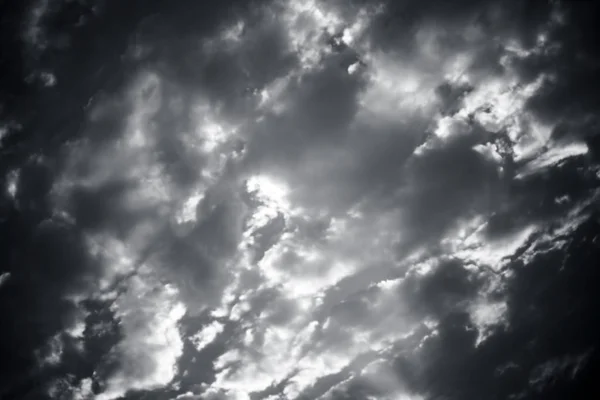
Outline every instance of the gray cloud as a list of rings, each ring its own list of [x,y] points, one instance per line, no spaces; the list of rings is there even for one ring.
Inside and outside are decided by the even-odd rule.
[[[443,2],[226,2],[218,7],[184,1],[168,6],[158,2],[104,3],[67,2],[25,10],[28,53],[20,60],[39,77],[30,81],[28,99],[2,110],[22,126],[3,140],[2,240],[1,313],[10,326],[0,334],[10,362],[1,364],[0,396],[11,398],[238,398],[341,399],[394,398],[435,399],[581,398],[597,359],[593,288],[598,277],[591,265],[597,251],[596,88],[590,83],[597,69],[590,31],[592,6],[535,3],[464,2],[451,6]],[[2,95],[18,90],[2,81]],[[82,24],[80,9],[90,9]]]

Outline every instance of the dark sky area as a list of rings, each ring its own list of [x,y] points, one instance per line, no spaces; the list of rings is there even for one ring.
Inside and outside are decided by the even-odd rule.
[[[408,0],[0,0],[0,400],[551,400],[600,398],[600,295],[600,207],[600,47],[596,28],[600,7],[592,1]]]

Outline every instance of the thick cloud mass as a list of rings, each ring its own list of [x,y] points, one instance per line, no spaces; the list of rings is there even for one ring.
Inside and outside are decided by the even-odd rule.
[[[600,395],[594,381],[599,363],[598,287],[600,164],[597,76],[600,66],[594,28],[599,9],[591,2],[261,0],[248,2],[35,0],[0,4],[0,246],[0,399],[112,400],[116,399],[311,400],[424,399],[475,400],[588,399]]]

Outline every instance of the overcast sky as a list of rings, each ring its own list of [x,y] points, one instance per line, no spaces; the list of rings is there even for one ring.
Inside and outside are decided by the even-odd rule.
[[[598,358],[597,339],[600,335],[597,258],[600,184],[599,56],[593,27],[599,11],[592,1],[378,1],[372,0],[148,1],[35,0],[0,4],[2,52],[0,56],[0,399],[335,400],[418,400],[589,399]]]

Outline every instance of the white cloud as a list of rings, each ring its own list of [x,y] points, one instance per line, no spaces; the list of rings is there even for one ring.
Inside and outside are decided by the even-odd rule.
[[[284,182],[280,182],[275,178],[270,177],[266,175],[256,175],[251,177],[246,181],[247,188],[250,194],[255,194],[261,202],[261,206],[267,209],[263,211],[272,217],[280,212],[287,214],[291,212],[291,206],[288,199],[289,193],[289,189]]]
[[[559,144],[550,147],[550,148],[533,160],[529,162],[523,167],[522,172],[517,175],[517,179],[522,178],[537,173],[566,159],[587,154],[589,150],[587,144],[581,142],[577,143],[572,143],[563,145]]]
[[[46,87],[50,87],[55,86],[57,82],[57,78],[56,77],[53,73],[45,71],[41,72],[40,73],[40,78],[43,83]]]
[[[78,385],[74,390],[73,395],[73,400],[87,400],[94,396],[92,389],[92,380],[89,378],[84,378]]]
[[[113,349],[111,355],[119,365],[102,383],[105,389],[97,398],[106,400],[118,398],[130,390],[150,390],[169,385],[177,373],[177,363],[183,351],[183,344],[178,325],[186,310],[179,289],[169,282],[175,276],[161,266],[155,256],[163,248],[156,245],[156,239],[168,229],[171,219],[175,224],[198,223],[196,211],[211,181],[199,182],[189,191],[180,190],[170,178],[156,157],[160,135],[165,133],[157,131],[151,120],[163,105],[164,83],[159,75],[153,72],[143,72],[130,86],[123,96],[124,100],[106,99],[107,103],[118,101],[128,102],[133,110],[121,135],[117,135],[98,149],[84,140],[71,147],[70,163],[62,179],[55,185],[56,205],[69,211],[69,196],[73,189],[79,187],[95,189],[114,181],[131,182],[123,196],[125,207],[130,211],[146,208],[164,219],[146,218],[131,227],[126,237],[119,237],[112,232],[102,231],[85,234],[90,256],[100,261],[99,280],[94,283],[91,291],[72,296],[79,301],[88,298],[111,301],[113,311],[120,324],[122,339]],[[85,326],[77,322],[67,333],[76,338],[80,337]],[[213,180],[220,172],[221,164],[212,162],[207,171]],[[195,150],[200,154],[203,150],[199,147]],[[88,171],[84,174],[78,173],[81,169]]]
[[[18,191],[19,178],[20,172],[21,171],[15,170],[10,172],[7,176],[7,179],[6,190],[9,195],[12,199],[15,199]]]
[[[184,304],[179,301],[177,290],[169,285],[164,285],[150,277],[133,276],[130,280],[126,292],[117,297],[112,307],[119,321],[124,337],[114,350],[118,357],[120,368],[108,377],[105,390],[97,396],[97,400],[109,400],[119,398],[130,390],[149,390],[163,387],[171,382],[177,372],[177,362],[183,351],[183,342],[179,332],[178,323],[186,311]]]
[[[193,335],[189,339],[194,345],[198,351],[200,351],[215,340],[218,335],[222,333],[224,329],[224,324],[214,321],[201,329],[200,331]]]
[[[478,337],[475,346],[479,346],[484,341],[491,335],[493,329],[498,326],[506,324],[505,318],[507,311],[507,304],[504,302],[491,302],[484,300],[482,301],[478,301],[470,306],[470,311],[471,319],[478,331]]]
[[[365,91],[360,95],[359,103],[362,107],[358,118],[383,118],[387,120],[400,122],[402,118],[410,119],[412,113],[420,113],[429,114],[435,100],[434,88],[441,82],[443,78],[432,73],[420,70],[418,64],[401,59],[397,56],[374,51],[365,54],[364,62],[368,65],[368,71],[369,83]]]
[[[11,273],[9,272],[5,272],[1,274],[0,275],[0,289],[11,277]]]
[[[228,392],[235,398],[243,398],[252,392],[262,390],[284,379],[288,379],[284,391],[287,398],[294,398],[317,381],[319,377],[338,372],[353,362],[358,355],[371,351],[382,351],[412,330],[415,323],[407,311],[397,307],[400,301],[396,293],[398,283],[389,283],[378,290],[379,295],[368,302],[370,317],[361,322],[364,316],[359,316],[358,325],[346,325],[345,316],[332,314],[332,308],[344,299],[361,298],[364,282],[357,279],[357,286],[335,294],[335,286],[343,277],[350,277],[369,264],[369,256],[362,260],[344,255],[348,241],[354,235],[366,235],[359,223],[352,224],[352,230],[342,230],[320,245],[305,246],[299,231],[285,235],[267,253],[257,265],[261,274],[261,288],[275,290],[276,295],[265,307],[255,310],[258,314],[256,320],[246,313],[252,311],[253,300],[262,292],[242,292],[238,302],[227,315],[245,325],[245,333],[238,347],[233,348],[220,357],[214,366],[221,371],[211,389]],[[321,314],[334,316],[320,322],[313,317]],[[378,281],[377,273],[366,282]],[[337,257],[348,257],[347,261],[336,261]]]
[[[317,65],[325,49],[321,32],[325,31],[330,34],[336,33],[342,26],[344,22],[336,11],[319,0],[299,1],[295,1],[285,2],[284,11],[281,16],[285,25],[288,29],[288,39],[291,50],[298,54],[303,68],[312,68]]]
[[[525,245],[532,235],[533,235],[540,229],[534,224],[526,225],[514,229],[510,232],[497,238],[491,238],[485,233],[489,223],[484,216],[480,215],[469,220],[459,223],[455,230],[448,233],[442,244],[447,251],[465,262],[488,268],[494,271],[501,271],[510,260],[507,258],[512,255],[521,247]]]

